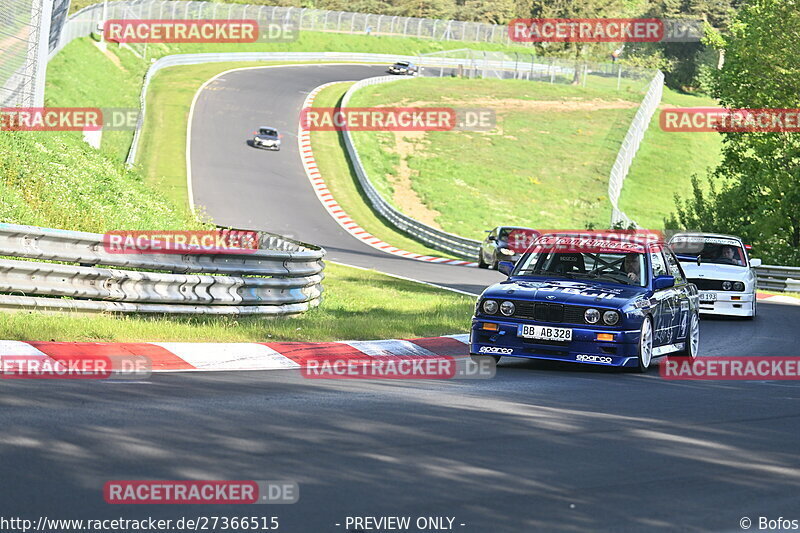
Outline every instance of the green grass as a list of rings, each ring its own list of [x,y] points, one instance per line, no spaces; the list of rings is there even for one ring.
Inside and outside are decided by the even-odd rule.
[[[474,298],[373,272],[328,263],[326,270],[325,291],[322,306],[295,317],[277,319],[202,317],[183,318],[173,317],[52,315],[37,313],[5,313],[0,321],[0,338],[10,340],[125,342],[163,341],[222,342],[321,341],[427,337],[468,331]]]
[[[418,78],[413,80],[368,87],[358,92],[351,102],[351,106],[386,105],[418,105],[495,108],[498,126],[490,132],[429,132],[415,141],[414,152],[407,156],[413,189],[427,208],[439,213],[435,220],[445,230],[471,238],[483,238],[483,230],[505,224],[550,228],[584,228],[588,222],[606,227],[611,213],[607,195],[608,175],[622,140],[642,97],[638,91],[603,87],[584,87],[517,80],[474,80]],[[393,132],[356,132],[354,138],[371,179],[386,198],[398,206],[390,177],[396,177],[400,161]]]
[[[648,228],[662,228],[666,217],[675,210],[674,196],[677,192],[684,199],[691,195],[691,175],[698,174],[701,185],[705,187],[709,168],[713,169],[721,160],[722,135],[715,133],[691,132],[666,132],[661,130],[659,123],[660,110],[666,107],[707,107],[719,105],[711,98],[681,94],[665,89],[661,107],[654,115],[634,160],[623,187],[620,199],[620,208],[641,226]]]
[[[195,220],[176,210],[169,200],[143,183],[141,175],[125,168],[123,164],[91,148],[82,141],[79,134],[48,132],[0,132],[0,220],[4,222],[96,232],[126,229],[193,229],[201,227]]]
[[[311,136],[315,159],[329,189],[340,206],[365,230],[398,248],[425,255],[448,257],[454,256],[429,248],[400,232],[372,210],[358,183],[357,178],[346,156],[342,137],[340,132],[314,131]],[[343,95],[353,83],[340,83],[322,90],[315,99],[313,107],[334,107],[338,105]]]

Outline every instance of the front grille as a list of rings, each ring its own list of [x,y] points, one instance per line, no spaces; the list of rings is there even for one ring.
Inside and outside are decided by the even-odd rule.
[[[724,290],[722,286],[723,280],[701,279],[688,279],[689,283],[693,283],[697,286],[698,290],[709,290],[720,291]],[[732,287],[729,291],[735,291]],[[732,286],[734,283],[732,280],[731,282]]]
[[[519,301],[514,301],[516,309],[513,316],[517,318],[529,319],[541,322],[581,324],[584,324],[583,316],[585,311],[585,307],[567,305],[555,303]]]

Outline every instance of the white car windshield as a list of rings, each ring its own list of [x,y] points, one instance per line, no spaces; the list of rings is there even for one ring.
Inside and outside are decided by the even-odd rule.
[[[743,267],[746,266],[746,254],[744,249],[739,241],[728,238],[706,237],[701,239],[692,238],[677,242],[674,248],[676,252],[684,259],[696,259],[699,254],[702,263],[717,264],[739,266]]]
[[[570,279],[593,280],[636,286],[646,286],[647,280],[644,257],[643,253],[601,252],[561,252],[544,251],[534,252],[523,258],[515,271],[513,275],[526,276],[543,276],[562,277]]]

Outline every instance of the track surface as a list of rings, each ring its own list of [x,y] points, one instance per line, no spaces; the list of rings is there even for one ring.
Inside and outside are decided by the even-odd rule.
[[[300,108],[309,91],[323,83],[360,79],[385,74],[385,66],[329,65],[232,71],[212,82],[200,96],[195,107],[191,144],[194,201],[219,224],[269,231],[323,245],[328,253],[328,259],[451,287],[477,294],[486,286],[503,278],[497,272],[479,271],[475,268],[428,264],[417,261],[401,261],[356,239],[343,230],[323,208],[313,190],[302,166],[297,145],[297,131]],[[273,152],[251,148],[246,142],[258,126],[274,126],[284,135],[281,151]]]
[[[158,375],[146,383],[0,382],[0,480],[1,516],[75,518],[278,515],[284,532],[341,532],[347,515],[455,516],[455,531],[488,532],[567,531],[739,531],[740,517],[800,518],[797,502],[800,491],[800,389],[795,382],[669,382],[652,372],[646,375],[620,374],[598,369],[503,359],[493,380],[445,382],[341,382],[305,380],[293,371]],[[381,255],[340,230],[322,209],[303,174],[291,137],[303,93],[324,82],[373,75],[377,70],[363,67],[311,67],[244,72],[223,76],[201,98],[195,117],[194,155],[195,195],[220,222],[285,232],[298,220],[308,220],[293,235],[324,245],[335,259],[461,287],[480,287],[498,274],[449,266],[426,265]],[[108,506],[102,499],[102,485],[110,479],[294,479],[301,485],[300,503],[288,506]],[[756,322],[704,319],[701,331],[701,355],[800,355],[800,307],[761,303]],[[286,134],[284,150],[278,154],[255,151],[243,144],[247,134],[260,124],[274,124]]]

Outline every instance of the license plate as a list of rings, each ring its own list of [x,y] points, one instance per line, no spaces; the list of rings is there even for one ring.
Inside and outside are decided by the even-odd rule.
[[[518,331],[518,336],[525,338],[529,338],[542,340],[559,341],[568,342],[572,340],[572,329],[568,328],[562,328],[546,326],[532,325],[520,325]]]
[[[700,292],[699,297],[700,301],[711,302],[712,302],[717,300],[717,294],[715,293],[704,293]]]

